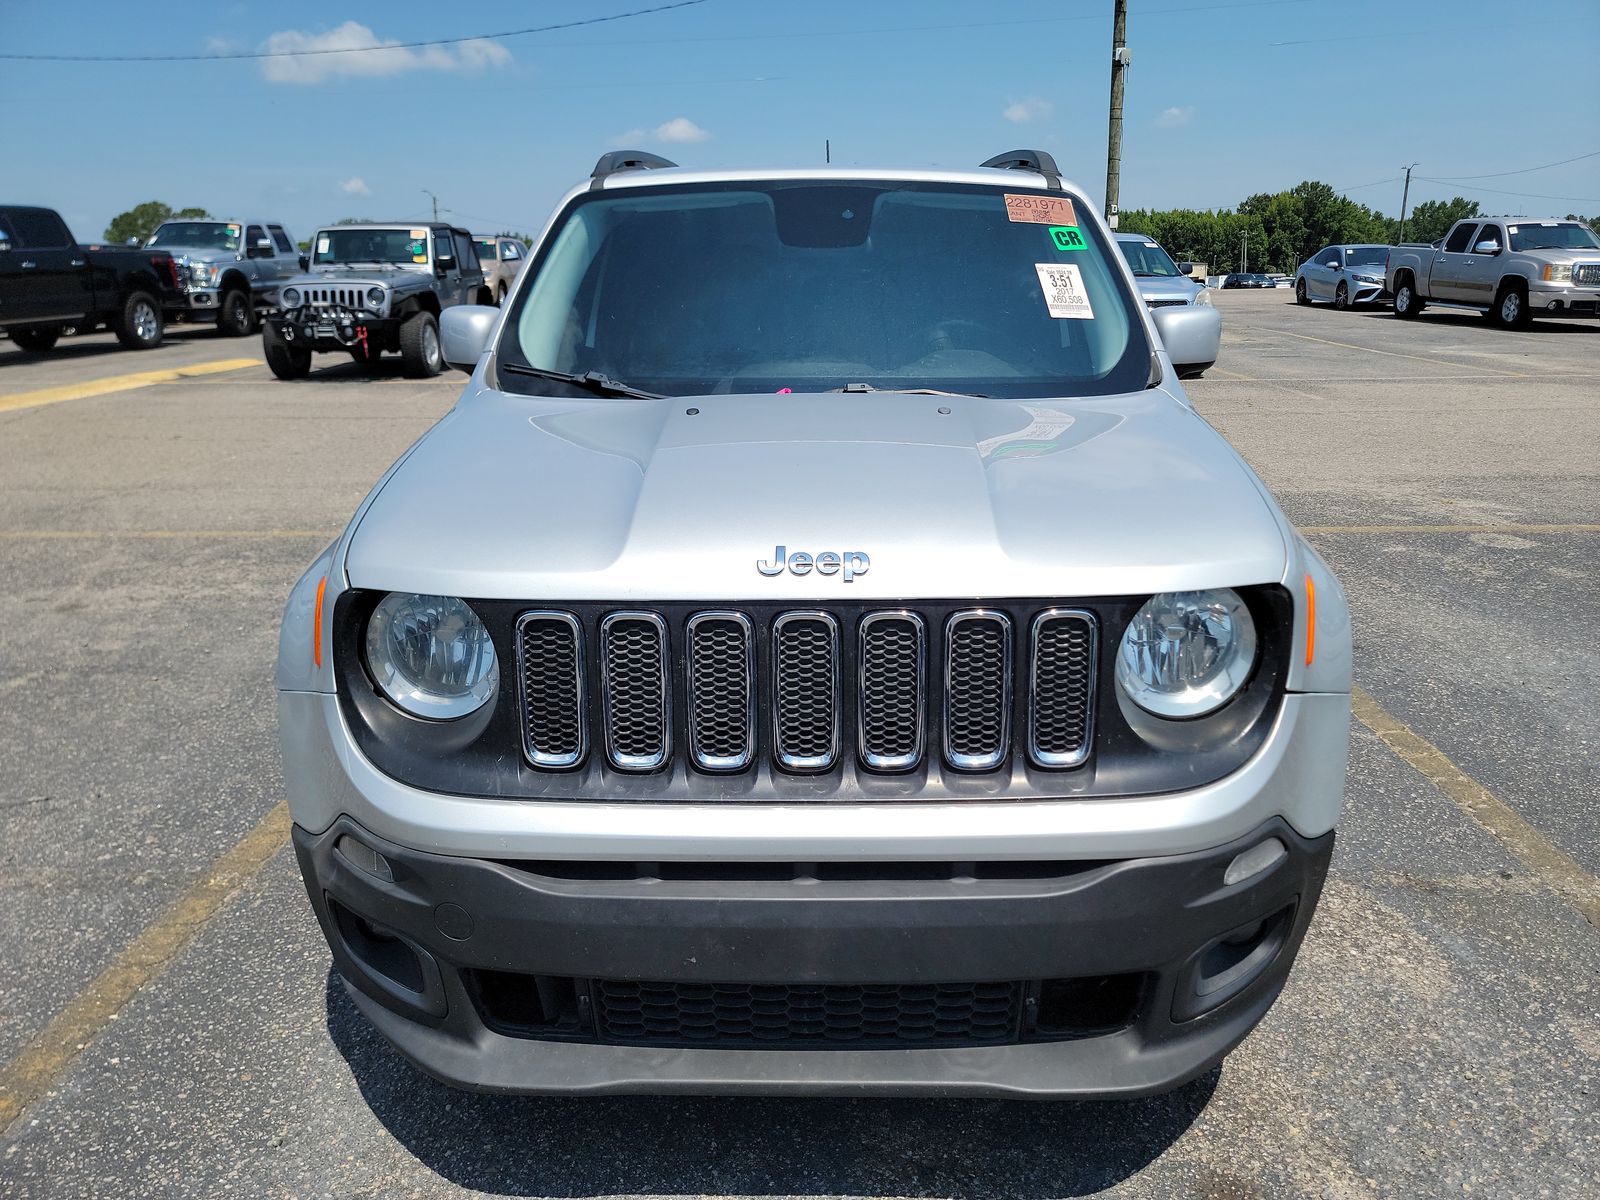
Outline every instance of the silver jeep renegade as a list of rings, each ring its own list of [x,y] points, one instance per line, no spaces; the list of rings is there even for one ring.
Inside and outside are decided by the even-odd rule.
[[[291,593],[276,678],[295,845],[311,901],[353,1002],[411,1061],[449,1084],[488,1091],[1135,1095],[1170,1089],[1210,1069],[1260,1021],[1283,987],[1327,873],[1346,770],[1351,663],[1348,612],[1339,585],[1240,458],[1193,409],[1177,377],[1217,358],[1220,315],[1206,305],[1147,310],[1107,227],[1046,153],[1018,150],[969,171],[689,171],[641,153],[611,153],[559,204],[503,308],[453,307],[442,313],[443,357],[472,377],[456,407],[394,465]]]

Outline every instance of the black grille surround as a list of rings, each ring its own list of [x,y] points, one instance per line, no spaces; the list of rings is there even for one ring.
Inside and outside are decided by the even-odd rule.
[[[501,692],[492,706],[458,722],[427,721],[405,714],[381,695],[366,670],[361,651],[366,620],[384,592],[349,591],[336,602],[332,643],[338,692],[350,731],[363,753],[386,775],[428,791],[499,799],[774,803],[1024,801],[1156,794],[1199,787],[1240,767],[1263,743],[1281,703],[1292,627],[1292,601],[1281,586],[1239,588],[1256,622],[1259,645],[1256,669],[1238,696],[1216,714],[1194,721],[1160,722],[1128,707],[1114,686],[1115,656],[1124,627],[1148,596],[1028,600],[862,601],[552,602],[468,599],[491,633],[501,665]],[[667,683],[661,725],[669,751],[660,769],[618,768],[605,746],[603,621],[621,612],[658,615],[666,634]],[[774,678],[779,617],[821,613],[836,623],[836,754],[829,765],[787,770],[776,763]],[[1031,640],[1037,618],[1056,609],[1086,614],[1095,624],[1089,716],[1076,766],[1045,766],[1029,758]],[[879,671],[862,680],[862,626],[867,617],[909,615],[920,621],[924,636],[920,755],[911,767],[868,767],[863,750],[902,748],[909,729],[902,715],[862,734],[862,685],[906,676],[903,658],[886,651]],[[568,766],[544,765],[532,757],[529,729],[539,723],[522,700],[528,674],[519,626],[535,615],[548,622],[559,616],[575,631],[582,688],[547,720],[546,749],[569,751],[575,736],[585,743],[580,759]],[[713,649],[694,678],[690,673],[691,619]],[[945,680],[954,671],[973,701],[948,711]],[[808,736],[828,722],[801,721]],[[738,700],[753,696],[740,721]],[[1008,660],[996,664],[996,641]]]

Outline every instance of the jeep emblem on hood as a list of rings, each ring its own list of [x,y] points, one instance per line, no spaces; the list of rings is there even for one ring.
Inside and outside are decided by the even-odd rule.
[[[870,568],[870,558],[866,553],[858,551],[826,551],[814,553],[800,552],[788,553],[785,546],[777,544],[771,562],[758,560],[756,569],[766,576],[778,576],[786,570],[797,576],[807,575],[814,569],[820,575],[841,575],[844,583],[849,583],[859,576],[865,575]]]

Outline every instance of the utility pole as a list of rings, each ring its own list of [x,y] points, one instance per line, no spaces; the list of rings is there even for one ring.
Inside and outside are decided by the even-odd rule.
[[[1247,274],[1247,231],[1241,231],[1241,274]]]
[[[429,190],[425,188],[420,190],[425,194],[429,195],[432,201],[433,213],[433,222],[438,222],[439,210],[438,203],[436,195]]]
[[[1105,216],[1113,231],[1118,227],[1124,86],[1124,75],[1132,59],[1125,45],[1126,35],[1127,0],[1115,0],[1109,117],[1107,174],[1105,204]]]
[[[825,139],[825,164],[831,164],[831,139]]]
[[[1397,244],[1404,242],[1404,236],[1406,220],[1410,177],[1415,166],[1420,164],[1415,162],[1405,168],[1405,181],[1403,189],[1402,208],[1399,226],[1399,233],[1397,239]]]

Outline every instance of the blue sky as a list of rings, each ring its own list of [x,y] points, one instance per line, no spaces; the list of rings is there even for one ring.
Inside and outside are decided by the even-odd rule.
[[[146,199],[206,207],[217,216],[282,220],[300,237],[338,217],[412,218],[429,212],[428,188],[453,218],[477,230],[507,227],[532,232],[603,150],[625,143],[704,167],[820,164],[829,138],[836,164],[966,166],[1018,145],[1045,147],[1097,201],[1104,189],[1111,0],[811,0],[803,5],[707,0],[698,6],[585,28],[440,49],[255,61],[152,63],[0,63],[6,200],[57,206],[83,240],[98,237],[112,215]],[[1317,178],[1393,215],[1400,205],[1399,169],[1417,160],[1411,202],[1467,193],[1489,210],[1530,214],[1600,212],[1600,156],[1552,169],[1449,184],[1427,181],[1521,170],[1600,149],[1600,0],[1531,0],[1516,6],[1478,0],[1130,0],[1122,207],[1231,207],[1247,195]],[[350,4],[282,2],[152,6],[70,3],[5,5],[3,50],[13,53],[172,54],[455,38],[646,7],[661,0]]]

